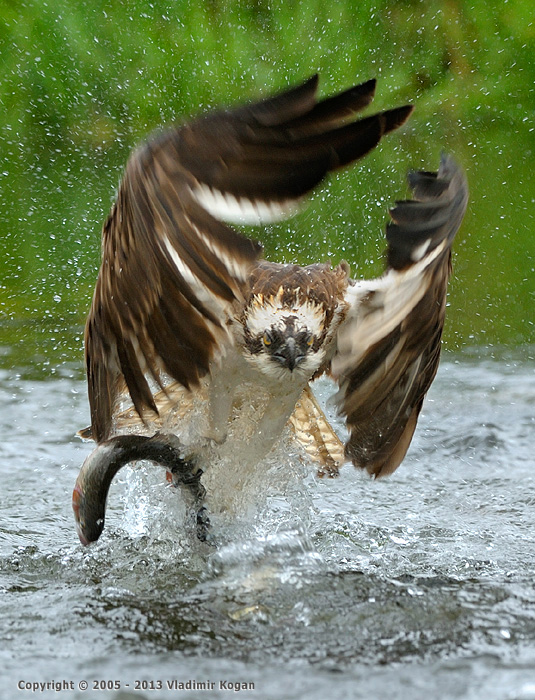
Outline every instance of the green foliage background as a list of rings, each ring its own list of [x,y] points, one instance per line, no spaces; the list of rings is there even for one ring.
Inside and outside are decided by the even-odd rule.
[[[410,102],[417,108],[407,127],[391,135],[360,165],[341,174],[315,195],[307,210],[289,222],[254,233],[264,241],[267,256],[286,262],[347,258],[356,276],[379,275],[382,269],[383,232],[389,203],[406,195],[405,174],[409,168],[436,169],[441,151],[452,152],[468,173],[472,202],[456,245],[445,345],[452,349],[475,345],[493,348],[534,342],[535,269],[533,160],[535,141],[535,19],[531,0],[509,0],[493,5],[483,0],[335,0],[230,2],[226,1],[114,0],[0,0],[0,232],[3,254],[0,258],[0,345],[4,367],[29,363],[48,372],[71,361],[81,364],[81,329],[99,264],[100,229],[130,150],[153,129],[220,104],[228,105],[279,89],[319,72],[322,95],[376,76],[379,85],[374,108],[387,108]]]

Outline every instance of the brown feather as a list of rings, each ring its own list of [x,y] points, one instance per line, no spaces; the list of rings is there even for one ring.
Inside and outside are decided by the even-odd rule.
[[[320,263],[302,267],[297,265],[273,263],[265,260],[259,260],[251,270],[247,283],[245,303],[254,295],[262,295],[266,297],[274,296],[282,289],[287,295],[294,294],[298,288],[303,297],[326,306],[335,304],[342,300],[349,280],[349,269],[346,263],[342,263],[334,268],[328,263]]]
[[[231,113],[217,113],[183,128],[183,133],[168,134],[181,159],[198,181],[221,192],[229,192],[238,197],[260,201],[299,199],[322,180],[329,171],[345,165],[363,156],[374,148],[383,136],[404,123],[412,111],[412,107],[408,106],[385,112],[341,126],[326,121],[323,131],[315,131],[308,126],[302,130],[281,124],[277,130],[265,128],[252,120],[247,122],[233,118]],[[218,142],[219,160],[212,159],[211,152]],[[199,140],[203,142],[204,148],[199,154],[193,149]]]
[[[411,175],[410,183],[418,200],[399,203],[392,212],[393,223],[388,226],[388,251],[389,271],[376,283],[363,283],[363,290],[355,300],[346,324],[339,334],[339,349],[332,366],[340,385],[338,400],[350,430],[346,453],[356,466],[366,469],[376,477],[392,473],[403,459],[411,441],[423,400],[435,376],[439,362],[441,337],[445,316],[447,283],[451,269],[451,244],[463,217],[467,201],[467,187],[464,175],[450,158],[443,157],[438,174],[422,173]]]
[[[338,476],[340,467],[345,460],[343,444],[334,431],[317,401],[309,385],[307,385],[294,410],[288,422],[297,440],[302,446],[312,460],[318,464],[318,474],[320,478],[326,475],[331,478]]]
[[[272,204],[297,201],[324,178],[329,171],[357,159],[374,147],[383,135],[405,122],[412,108],[404,107],[352,122],[350,118],[372,100],[375,84],[373,80],[320,102],[316,100],[317,76],[277,96],[233,110],[219,111],[158,135],[131,155],[115,203],[103,228],[102,263],[86,328],[86,357],[93,436],[100,442],[109,437],[120,393],[125,384],[138,413],[157,411],[148,379],[162,385],[164,373],[187,387],[195,387],[231,340],[226,321],[247,295],[247,280],[261,252],[261,245],[241,235],[209,213],[199,191],[219,190],[220,201],[247,202],[254,208],[260,202]],[[329,276],[306,269],[302,290],[313,297],[328,295]],[[323,288],[319,279],[326,276]]]

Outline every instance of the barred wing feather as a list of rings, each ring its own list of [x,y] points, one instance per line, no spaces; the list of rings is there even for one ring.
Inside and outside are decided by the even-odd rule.
[[[348,289],[349,313],[338,335],[337,352],[332,363],[332,371],[339,384],[337,402],[341,413],[345,415],[350,434],[345,454],[357,466],[378,477],[390,474],[399,466],[411,442],[423,400],[436,374],[445,315],[447,283],[451,272],[451,245],[462,220],[467,205],[468,193],[465,176],[451,157],[443,156],[437,173],[421,172],[411,173],[408,179],[415,199],[398,203],[391,211],[392,222],[387,227],[387,271],[378,280],[358,282]]]

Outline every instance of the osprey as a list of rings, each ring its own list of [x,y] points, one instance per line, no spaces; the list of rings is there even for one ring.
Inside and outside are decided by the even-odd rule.
[[[362,157],[410,117],[411,105],[389,110],[358,120],[353,116],[372,101],[375,88],[373,80],[317,102],[317,76],[272,98],[230,110],[216,111],[153,137],[130,157],[114,205],[103,229],[102,262],[85,331],[85,350],[92,427],[81,433],[99,443],[82,467],[72,498],[81,542],[96,540],[102,532],[108,486],[120,466],[135,459],[148,459],[168,466],[176,483],[186,483],[200,506],[205,490],[198,479],[209,479],[212,461],[227,459],[223,480],[232,478],[231,471],[254,469],[279,439],[287,424],[323,472],[333,476],[346,459],[377,478],[392,473],[402,461],[411,441],[422,403],[437,370],[451,263],[451,245],[468,203],[465,177],[450,157],[443,156],[437,173],[419,172],[408,175],[414,199],[396,203],[387,228],[386,272],[376,280],[352,280],[345,261],[334,267],[320,263],[304,267],[263,260],[261,245],[228,227],[227,221],[257,224],[278,220],[294,213],[305,195],[329,173]],[[336,402],[350,432],[345,448],[329,425],[310,388],[310,382],[326,373],[338,383]],[[124,410],[125,396],[134,405]]]

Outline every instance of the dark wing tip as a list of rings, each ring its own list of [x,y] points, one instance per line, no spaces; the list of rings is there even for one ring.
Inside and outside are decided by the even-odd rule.
[[[441,156],[438,172],[426,171],[409,171],[408,176],[409,185],[414,194],[415,199],[423,201],[440,197],[447,188],[453,183],[456,189],[467,189],[466,179],[461,168],[452,156],[443,152]]]
[[[84,440],[88,440],[93,439],[93,434],[92,427],[88,426],[83,429],[77,431],[76,435],[82,439]]]
[[[414,105],[406,105],[401,107],[386,111],[383,113],[384,123],[384,129],[383,133],[386,134],[402,126],[407,121],[414,110]]]
[[[414,196],[412,200],[400,201],[389,211],[392,221],[387,226],[386,238],[388,242],[387,259],[389,267],[397,270],[405,268],[415,263],[446,239],[450,246],[462,222],[468,200],[468,187],[466,178],[462,170],[451,156],[443,153],[438,172],[414,171],[409,173],[408,180]]]
[[[362,103],[362,106],[365,106],[371,102],[375,95],[377,80],[373,78],[351,87],[344,91],[340,96],[352,97],[358,105],[359,98]]]
[[[405,423],[400,422],[399,429],[394,431],[394,435],[379,450],[366,454],[358,443],[358,436],[352,435],[345,448],[345,454],[352,462],[355,467],[366,470],[371,477],[377,479],[389,476],[397,469],[405,457],[412,440],[416,427],[422,404],[421,400],[411,411],[409,416]]]
[[[251,116],[261,125],[267,127],[274,127],[296,118],[306,112],[314,106],[319,82],[319,74],[317,73],[312,76],[297,86],[282,91],[275,95],[234,110],[234,114],[239,116],[246,115]]]
[[[376,78],[372,78],[367,81],[356,87],[359,88],[364,91],[368,92],[372,94],[374,93],[376,88],[377,80]]]

